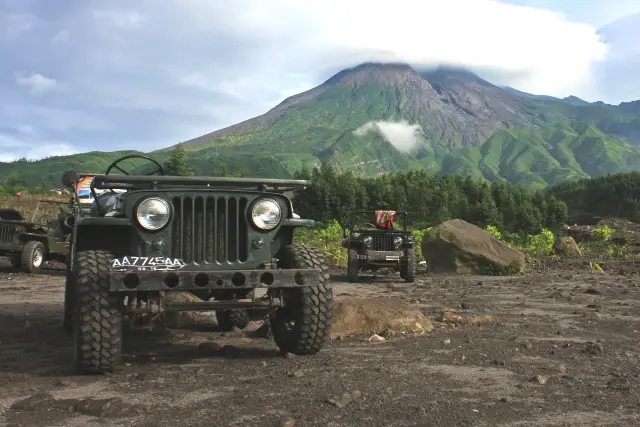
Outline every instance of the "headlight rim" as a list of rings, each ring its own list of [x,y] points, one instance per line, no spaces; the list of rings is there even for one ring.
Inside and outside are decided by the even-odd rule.
[[[171,222],[173,211],[171,205],[168,201],[161,197],[154,196],[144,198],[138,202],[137,206],[135,211],[136,221],[139,227],[146,231],[151,232],[157,232],[162,230],[166,228]],[[153,200],[160,201],[167,209],[167,219],[165,223],[161,226],[157,228],[149,228],[143,225],[140,219],[140,208],[147,202],[151,201]]]
[[[248,210],[249,221],[255,229],[261,232],[271,232],[276,229],[282,224],[284,217],[284,212],[280,203],[275,198],[269,197],[260,197],[253,202]],[[259,226],[256,222],[254,218],[254,211],[257,205],[262,202],[273,202],[278,209],[278,214],[279,216],[278,221],[273,227],[269,228],[263,228]]]
[[[394,244],[396,248],[398,248],[403,244],[404,240],[402,237],[403,236],[396,236],[394,239]]]

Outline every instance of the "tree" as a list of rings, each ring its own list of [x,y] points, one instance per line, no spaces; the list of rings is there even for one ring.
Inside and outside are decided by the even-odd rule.
[[[193,167],[188,163],[185,150],[182,147],[178,146],[173,151],[170,157],[165,164],[165,171],[167,175],[176,176],[191,176],[195,175],[195,171]]]
[[[215,177],[230,177],[245,178],[250,176],[249,170],[243,169],[237,169],[232,172],[229,172],[226,166],[221,166],[213,171],[212,175]]]
[[[23,189],[24,186],[26,185],[24,181],[16,176],[16,175],[12,173],[8,176],[6,180],[5,185],[6,190],[10,193],[14,193]]]

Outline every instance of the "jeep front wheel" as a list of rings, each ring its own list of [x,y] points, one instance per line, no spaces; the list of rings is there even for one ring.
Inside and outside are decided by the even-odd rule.
[[[349,249],[348,253],[347,268],[347,278],[349,282],[353,283],[359,281],[359,268],[358,251],[354,249]]]
[[[417,268],[417,263],[414,249],[408,249],[406,252],[406,261],[403,262],[402,269],[402,273],[401,277],[408,283],[413,283],[415,280],[415,276]]]
[[[36,241],[28,241],[25,245],[22,251],[21,258],[21,269],[27,273],[38,273],[44,263],[45,257],[45,248],[42,242]]]
[[[282,248],[278,254],[278,268],[283,269],[301,269],[312,268],[321,271],[319,286],[284,288],[280,291],[284,300],[284,306],[277,309],[270,319],[270,324],[275,342],[281,351],[299,355],[311,355],[317,353],[323,346],[328,338],[331,329],[333,312],[333,290],[329,280],[328,266],[322,252],[308,245],[289,245]],[[269,292],[280,292],[274,289]]]
[[[73,339],[74,363],[76,372],[80,374],[95,374],[111,372],[120,360],[122,345],[122,329],[123,307],[122,298],[117,294],[109,291],[109,272],[113,256],[110,252],[90,250],[76,253],[76,261],[71,274],[75,291],[73,309]]]

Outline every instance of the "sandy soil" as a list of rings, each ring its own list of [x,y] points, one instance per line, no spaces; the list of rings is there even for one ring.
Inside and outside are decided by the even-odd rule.
[[[116,373],[102,377],[70,375],[70,337],[61,329],[63,277],[60,271],[37,277],[20,274],[5,268],[0,273],[0,425],[15,426],[318,426],[640,426],[640,381],[639,350],[640,310],[639,266],[622,263],[608,266],[606,273],[590,273],[585,267],[559,269],[513,278],[464,277],[420,275],[416,284],[394,283],[395,277],[381,278],[354,286],[343,282],[341,275],[334,278],[336,298],[344,300],[375,296],[403,298],[428,316],[438,318],[444,308],[453,308],[463,315],[494,315],[498,322],[479,326],[436,323],[436,329],[423,335],[389,336],[384,343],[368,343],[369,333],[330,342],[318,355],[309,357],[282,357],[269,339],[216,331],[214,321],[180,329],[133,332],[127,335],[124,362]]]

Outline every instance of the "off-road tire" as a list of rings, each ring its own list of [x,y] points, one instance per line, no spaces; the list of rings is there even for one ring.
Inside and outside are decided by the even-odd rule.
[[[286,352],[298,355],[314,355],[323,347],[330,333],[333,319],[333,290],[330,282],[329,268],[322,252],[308,245],[287,245],[278,252],[278,267],[282,269],[311,268],[320,270],[320,286],[301,286],[297,288],[282,288],[281,292],[285,301],[285,306],[277,309],[270,319],[270,324],[275,342],[282,352]],[[288,323],[291,319],[295,323],[291,328]],[[274,289],[270,292],[280,292]]]
[[[417,262],[414,249],[407,249],[407,260],[403,262],[402,268],[403,272],[402,277],[407,283],[411,283],[415,282],[415,278],[417,267]]]
[[[24,272],[28,273],[35,274],[40,272],[41,268],[44,264],[45,258],[45,247],[42,242],[36,241],[29,241],[24,245],[21,255],[21,267]],[[40,262],[36,265],[33,264],[36,262],[36,257],[39,253]]]
[[[73,339],[74,363],[76,372],[80,374],[97,374],[111,372],[120,361],[122,346],[122,333],[123,307],[122,298],[117,294],[109,291],[109,274],[110,266],[113,256],[110,252],[90,250],[76,253],[76,262],[72,271],[75,288],[75,303],[73,307]]]
[[[354,249],[348,249],[347,272],[347,278],[349,282],[354,283],[359,281],[359,268],[358,251]]]
[[[249,324],[251,319],[248,310],[242,309],[233,309],[229,310],[219,310],[215,311],[217,321],[220,328],[227,331],[231,331],[235,327],[242,329],[246,328]]]

